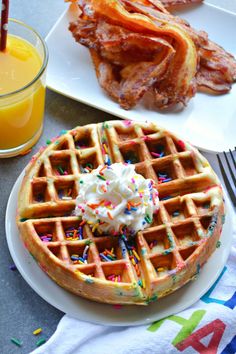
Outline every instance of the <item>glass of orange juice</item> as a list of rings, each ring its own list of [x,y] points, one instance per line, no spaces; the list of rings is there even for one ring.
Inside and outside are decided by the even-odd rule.
[[[48,60],[48,51],[45,42],[37,32],[27,25],[15,19],[9,19],[8,28],[7,46],[4,52],[0,52],[0,157],[9,157],[18,155],[23,153],[36,143],[42,133],[43,125],[46,84],[46,71]]]

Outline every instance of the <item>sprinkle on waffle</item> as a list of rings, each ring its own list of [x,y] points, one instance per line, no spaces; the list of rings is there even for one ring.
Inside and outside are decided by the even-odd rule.
[[[137,304],[145,305],[174,291],[195,277],[198,271],[204,271],[204,264],[217,247],[225,217],[222,190],[218,180],[206,159],[188,143],[153,123],[145,123],[126,121],[110,121],[102,124],[93,124],[63,132],[32,158],[26,170],[26,174],[19,192],[17,222],[23,242],[40,266],[53,280],[66,289],[80,296],[96,301],[114,304]],[[130,176],[128,185],[121,182],[122,199],[112,187],[123,178],[114,179],[110,177],[114,163],[134,171],[148,181],[144,187],[135,175]],[[77,195],[86,188],[87,181],[94,172],[96,183],[91,183],[91,194],[86,197],[86,206],[76,201]],[[129,222],[135,215],[143,215],[140,219],[141,226],[136,230]],[[98,185],[99,199],[92,198]],[[113,230],[106,229],[106,221],[113,225]],[[76,216],[74,212],[76,205],[82,215]],[[159,202],[155,197],[154,190],[158,190]],[[90,218],[83,218],[88,209]],[[152,204],[152,212],[148,209]]]

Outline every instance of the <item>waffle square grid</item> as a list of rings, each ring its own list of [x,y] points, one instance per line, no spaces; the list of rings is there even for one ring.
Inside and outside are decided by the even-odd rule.
[[[199,269],[206,260],[207,254],[212,252],[219,238],[223,211],[222,193],[217,178],[206,160],[192,147],[175,136],[151,123],[138,123],[114,121],[101,124],[79,127],[57,138],[44,150],[34,157],[26,172],[19,199],[19,227],[27,247],[34,253],[42,248],[49,260],[47,272],[57,281],[58,274],[50,274],[50,264],[59,265],[60,270],[65,269],[70,271],[75,282],[78,276],[88,285],[97,282],[104,287],[108,286],[109,295],[107,299],[98,298],[105,290],[99,287],[97,297],[92,295],[88,289],[83,293],[75,287],[69,290],[97,300],[112,303],[147,303],[180,287],[198,273]],[[98,235],[87,225],[73,215],[75,200],[79,190],[80,177],[102,164],[123,162],[135,164],[135,170],[146,178],[152,178],[158,186],[160,201],[160,208],[147,229],[139,232],[134,239],[129,240],[124,236]],[[60,285],[69,288],[65,281],[59,281]],[[38,261],[41,265],[48,262],[43,258]],[[220,203],[215,204],[215,196],[220,199]],[[29,245],[29,239],[33,240],[34,246]],[[211,236],[217,232],[216,238]]]

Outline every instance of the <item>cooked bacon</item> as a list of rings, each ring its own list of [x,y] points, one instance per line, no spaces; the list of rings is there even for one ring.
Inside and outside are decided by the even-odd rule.
[[[202,67],[200,71],[197,74],[197,81],[198,87],[200,91],[206,91],[210,93],[211,92],[217,94],[222,94],[226,93],[230,90],[231,86],[231,82],[227,82],[222,75],[220,71],[212,70],[207,69]]]
[[[148,89],[164,77],[168,70],[169,64],[175,52],[171,45],[163,39],[131,32],[118,26],[109,24],[102,20],[98,20],[95,26],[94,22],[88,23],[88,21],[79,20],[69,26],[76,40],[92,49],[90,52],[96,69],[96,73],[101,87],[114,99],[118,101],[123,108],[128,109],[132,108],[141,98]]]
[[[79,20],[74,22],[70,22],[69,29],[72,33],[76,41],[77,41],[81,44],[89,48],[94,48],[98,49],[98,47],[96,45],[96,38],[95,33],[97,26],[96,22],[85,20],[79,18]]]
[[[152,36],[134,33],[119,26],[109,24],[104,21],[98,21],[96,35],[100,45],[100,53],[102,57],[110,61],[114,64],[122,66],[128,65],[132,63],[147,61],[151,62],[156,56],[162,52],[163,48],[167,48],[172,49],[172,47],[166,40]]]
[[[158,108],[164,108],[180,103],[186,105],[189,100],[196,93],[197,89],[220,94],[228,92],[231,88],[232,83],[236,80],[236,59],[221,47],[209,40],[206,32],[196,30],[190,26],[188,22],[168,12],[167,7],[192,3],[200,3],[200,0],[79,0],[79,6],[81,11],[78,20],[70,24],[70,29],[76,41],[88,47],[95,67],[99,83],[104,90],[125,109],[129,109],[136,105],[146,92],[152,93]]]
[[[99,20],[95,23],[79,19],[76,23],[71,23],[69,27],[76,41],[90,48],[96,49],[100,54],[101,57],[116,65],[123,67],[132,63],[147,61],[151,62],[158,53],[160,54],[165,47],[172,49],[172,47],[166,40],[152,36],[144,35],[132,32],[121,27],[107,23],[103,20]]]
[[[106,61],[100,56],[96,50],[92,49],[90,49],[90,53],[95,67],[97,77],[101,86],[115,101],[119,101],[120,93],[120,83],[117,81],[113,65]]]
[[[203,0],[161,0],[162,4],[166,7],[170,7],[178,5],[183,5],[199,3],[203,2]]]
[[[124,67],[124,72],[121,71],[121,80],[119,81],[116,76],[115,70],[115,66],[105,61],[92,49],[91,53],[94,63],[96,69],[96,73],[101,87],[125,109],[129,109],[136,105],[136,104],[143,96],[153,84],[164,77],[167,71],[169,62],[174,51],[169,50],[169,52],[161,62],[159,57],[152,62],[141,62]]]
[[[142,2],[143,1],[121,0],[127,5],[134,10],[159,21],[171,22],[181,27],[188,32],[195,44],[198,50],[199,60],[199,65],[197,82],[199,86],[199,88],[204,86],[209,89],[211,87],[213,92],[223,93],[227,92],[231,89],[231,85],[236,79],[236,62],[235,58],[221,47],[208,39],[208,35],[204,32],[195,30],[185,21],[176,16],[174,16],[167,12],[162,12],[158,11],[160,7],[159,1],[149,0],[151,4],[149,7],[145,6]],[[214,78],[218,78],[218,83],[214,82]],[[211,73],[207,74],[207,69],[209,69]],[[157,8],[155,8],[156,2],[157,4]],[[216,71],[215,73],[211,71]]]
[[[201,48],[200,49],[200,54],[201,62],[202,66],[203,66],[212,70],[218,70],[222,72],[229,81],[230,82],[234,82],[236,79],[236,61],[234,57],[229,53],[224,50],[223,48],[211,41],[208,41],[208,45]]]
[[[190,39],[185,35],[181,29],[168,24],[163,25],[163,21],[151,21],[147,16],[142,16],[141,20],[128,12],[122,1],[111,4],[109,1],[81,0],[80,4],[82,12],[81,18],[75,23],[70,25],[70,29],[77,41],[93,50],[93,57],[97,75],[100,85],[114,98],[119,96],[118,101],[122,107],[128,109],[134,106],[143,94],[159,82],[165,93],[167,85],[170,93],[169,98],[169,104],[187,101],[185,96],[193,93],[192,82],[196,72],[197,60],[195,47]],[[163,5],[158,1],[139,0],[141,5],[151,4],[154,8],[158,4],[165,12]],[[115,88],[111,84],[112,80],[116,81]],[[162,83],[165,76],[165,85]]]

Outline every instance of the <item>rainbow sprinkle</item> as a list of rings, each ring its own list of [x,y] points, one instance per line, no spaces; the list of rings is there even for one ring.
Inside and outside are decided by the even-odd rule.
[[[9,269],[13,271],[17,270],[17,268],[15,264],[13,264],[8,268],[11,268]]]
[[[45,342],[46,344],[46,339],[42,338],[41,339],[37,341],[36,346],[38,347],[44,344]]]
[[[176,217],[180,215],[180,214],[179,210],[177,210],[173,212],[172,215],[174,217]]]
[[[23,341],[22,343],[19,339],[12,337],[11,340],[11,342],[18,346],[19,347],[21,347],[23,343]]]
[[[185,152],[185,143],[181,140],[179,140],[178,139],[177,144],[183,152],[184,150]]]
[[[66,168],[64,168],[60,165],[59,165],[57,166],[56,167],[56,173],[57,171],[59,175],[68,175],[68,170],[67,172]]]
[[[44,194],[42,193],[38,193],[35,198],[36,201],[39,202],[44,202],[45,198],[44,200]]]
[[[53,235],[51,233],[48,233],[44,234],[40,234],[39,236],[42,242],[52,242],[53,238]]]
[[[37,335],[41,333],[42,332],[42,328],[39,328],[33,331],[34,336],[35,335]]]
[[[121,275],[117,275],[113,274],[112,275],[108,275],[107,278],[109,280],[115,282],[121,282]]]
[[[65,230],[65,236],[67,241],[73,241],[82,240],[83,238],[83,228],[84,227],[80,226],[76,228],[72,227],[70,227]]]
[[[84,249],[82,256],[78,254],[72,254],[70,257],[70,258],[74,265],[75,264],[87,264],[88,262],[87,263],[88,255],[88,251],[90,246],[91,245],[87,244]]]
[[[138,155],[135,151],[128,150],[130,151],[126,152],[123,153],[124,161],[129,164],[135,164],[139,162],[140,162]]]
[[[154,249],[152,248],[155,247],[157,244],[158,243],[157,240],[155,240],[149,244],[150,249]]]
[[[115,254],[114,253],[114,248],[110,249],[112,250],[105,249],[103,252],[99,253],[100,259],[105,262],[111,262],[117,260],[117,258]]]
[[[70,188],[66,188],[68,189],[62,189],[58,190],[58,195],[59,199],[66,200],[70,200],[74,199],[72,197],[72,189]]]
[[[159,173],[161,172],[157,173],[158,179],[158,184],[165,183],[171,181],[172,179],[168,174],[163,172],[164,173]]]
[[[80,168],[81,173],[90,173],[93,169],[94,168],[92,163],[86,163],[85,165],[81,165]]]
[[[165,156],[165,147],[163,145],[159,144],[155,146],[154,145],[153,151],[150,152],[153,157],[157,158],[161,158]]]
[[[81,139],[80,139],[76,141],[75,140],[75,145],[76,149],[84,149],[90,147],[90,140],[88,136],[87,138],[85,137]]]
[[[142,276],[141,275],[140,269],[139,267],[139,263],[141,259],[140,258],[134,244],[134,240],[128,240],[127,237],[124,232],[124,234],[121,237],[124,242],[126,247],[128,251],[129,258],[135,270],[138,277]]]

